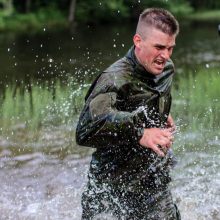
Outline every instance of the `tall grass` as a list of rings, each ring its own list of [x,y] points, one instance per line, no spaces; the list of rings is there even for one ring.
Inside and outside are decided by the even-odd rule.
[[[25,14],[21,14],[16,12],[9,16],[5,16],[1,14],[0,15],[0,30],[13,31],[20,32],[29,30],[35,31],[40,30],[44,27],[66,27],[68,26],[68,22],[65,13],[61,12],[58,8],[54,7],[45,7],[47,8],[42,8],[38,10],[35,12]]]
[[[198,22],[204,21],[202,22],[207,21],[219,21],[220,17],[220,10],[218,9],[214,10],[210,10],[206,11],[208,10],[201,11],[201,10],[197,12],[191,13],[187,16],[187,19],[195,21],[200,21]]]
[[[173,99],[174,99],[172,111],[176,118],[182,119],[182,125],[187,129],[191,128],[193,130],[203,129],[204,130],[214,130],[219,129],[220,121],[220,85],[219,87],[220,79],[220,75],[218,69],[202,69],[196,73],[190,73],[184,76],[179,76],[177,80],[178,82],[178,86],[174,87],[173,94]]]
[[[20,88],[15,90],[13,87],[9,87],[6,89],[5,98],[2,102],[1,111],[1,125],[2,129],[6,129],[11,126],[22,125],[31,129],[36,129],[42,126],[54,125],[53,126],[64,124],[73,123],[78,113],[82,106],[84,97],[88,86],[88,84],[83,85],[79,85],[73,81],[70,80],[69,84],[66,86],[63,85],[58,81],[53,85],[53,89],[46,85],[42,86],[36,85],[31,85],[31,93],[25,88]]]
[[[82,155],[88,154],[88,149],[78,147],[75,142],[74,133],[76,123],[80,112],[84,103],[84,98],[89,86],[87,83],[80,84],[70,77],[67,86],[57,80],[52,86],[51,83],[35,84],[31,84],[31,92],[25,85],[16,89],[13,86],[6,88],[5,98],[1,100],[0,113],[0,140],[4,140],[0,144],[0,149],[6,145],[13,151],[13,155],[21,154],[39,150],[47,154],[55,154],[63,157],[71,153]],[[182,75],[177,75],[173,90],[173,99],[172,114],[178,126],[187,134],[191,132],[201,135],[205,135],[203,139],[197,138],[200,142],[204,140],[205,136],[215,133],[219,134],[220,114],[220,89],[219,85],[220,79],[220,73],[216,70],[204,69],[194,73],[189,73]],[[188,147],[193,148],[194,141],[190,144],[187,142]],[[181,143],[187,143],[181,139]]]
[[[23,126],[29,129],[40,129],[41,127],[69,125],[74,127],[76,123],[78,115],[84,102],[84,98],[88,88],[89,84],[84,84],[80,85],[72,79],[70,79],[68,85],[62,85],[58,80],[53,86],[53,88],[46,84],[40,86],[38,85],[32,85],[31,93],[24,88],[17,89],[15,93],[15,88],[9,87],[6,89],[5,98],[1,103],[0,127],[4,130],[10,129],[12,127]],[[210,69],[203,69],[195,73],[190,73],[183,75],[179,75],[174,82],[172,114],[175,118],[181,120],[180,124],[185,129],[191,129],[195,130],[202,129],[213,130],[219,129],[220,119],[220,75],[218,70]]]

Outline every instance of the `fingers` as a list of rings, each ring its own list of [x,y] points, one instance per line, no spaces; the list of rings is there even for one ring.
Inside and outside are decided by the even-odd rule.
[[[144,133],[142,137],[139,142],[142,146],[146,147],[151,149],[160,156],[164,157],[166,152],[167,152],[167,149],[171,147],[174,140],[174,136],[172,134],[172,129],[170,128],[165,129],[155,128],[144,129]]]
[[[159,145],[164,146],[170,147],[172,144],[174,140],[174,135],[173,137],[172,133],[168,130],[169,131],[161,130],[161,134],[156,137],[158,138],[154,140],[159,144]]]
[[[174,136],[161,136],[160,138],[156,140],[158,144],[164,146],[164,145],[168,145],[172,143],[174,138],[172,137]]]
[[[176,126],[173,119],[171,115],[169,115],[167,119],[167,128],[172,128],[174,132],[176,130]]]
[[[171,131],[172,133],[176,131],[176,126],[174,124],[171,128]]]
[[[152,150],[160,156],[163,157],[165,156],[165,154],[160,148],[158,145],[153,145],[151,148]]]
[[[165,136],[172,136],[173,134],[173,128],[167,128],[163,129],[160,129],[161,131],[164,135]]]
[[[163,134],[163,135],[171,141],[173,142],[174,140],[174,133],[172,132],[175,132],[171,129],[166,129]]]

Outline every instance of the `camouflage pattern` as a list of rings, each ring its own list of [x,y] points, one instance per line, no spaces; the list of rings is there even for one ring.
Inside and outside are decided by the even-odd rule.
[[[91,86],[85,98],[85,105],[80,116],[76,131],[76,140],[79,145],[97,148],[93,154],[90,168],[88,185],[82,197],[83,215],[83,219],[91,219],[98,214],[104,212],[110,212],[117,217],[116,219],[177,219],[175,206],[172,201],[172,198],[168,189],[168,184],[171,180],[169,172],[175,161],[171,151],[168,152],[165,158],[159,157],[152,151],[139,145],[139,141],[142,135],[143,128],[158,127],[165,127],[171,104],[171,86],[174,73],[174,66],[171,60],[167,62],[163,72],[159,75],[155,76],[147,72],[138,62],[134,53],[134,47],[132,47],[126,55],[126,56],[116,62],[98,76]],[[157,210],[159,201],[164,208],[160,208],[160,214]],[[156,218],[161,215],[164,218]],[[163,204],[171,204],[168,206]],[[155,214],[155,218],[151,217]],[[139,215],[144,215],[140,218]]]

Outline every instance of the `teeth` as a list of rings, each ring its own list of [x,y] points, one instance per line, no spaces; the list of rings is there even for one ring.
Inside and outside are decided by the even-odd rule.
[[[157,64],[163,64],[163,61],[156,61]]]

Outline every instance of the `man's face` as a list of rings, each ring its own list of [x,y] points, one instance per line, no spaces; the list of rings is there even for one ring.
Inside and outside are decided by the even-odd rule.
[[[174,35],[170,36],[155,28],[152,28],[151,31],[147,31],[147,32],[144,37],[139,36],[141,35],[135,34],[133,41],[134,39],[135,49],[135,54],[138,60],[144,67],[147,71],[155,75],[156,75],[160,74],[163,70],[168,59],[171,57],[173,49],[175,45],[175,40],[176,36]]]

